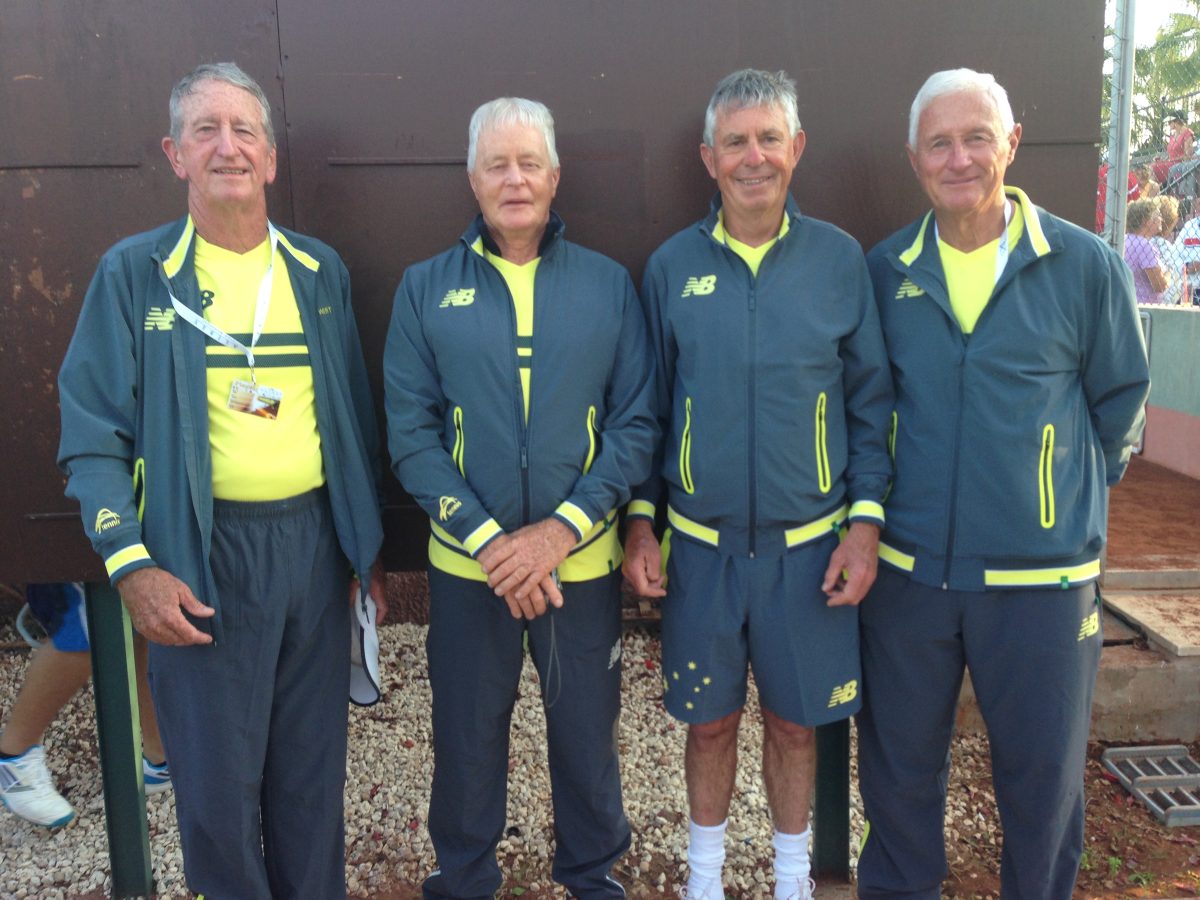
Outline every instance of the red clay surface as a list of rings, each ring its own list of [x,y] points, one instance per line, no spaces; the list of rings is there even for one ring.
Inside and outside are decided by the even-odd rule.
[[[1200,569],[1200,481],[1144,460],[1135,456],[1122,482],[1112,489],[1110,499],[1107,566],[1111,569],[1155,570],[1160,569]]]

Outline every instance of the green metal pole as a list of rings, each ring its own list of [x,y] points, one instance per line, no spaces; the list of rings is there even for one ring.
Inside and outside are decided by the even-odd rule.
[[[812,870],[815,876],[849,880],[850,797],[849,792],[850,769],[849,760],[850,742],[849,719],[816,728],[818,767],[815,789],[815,838]]]
[[[116,590],[105,583],[87,583],[85,589],[106,822],[112,878],[112,898],[151,897],[154,891],[141,762],[141,735],[132,634],[127,614]]]

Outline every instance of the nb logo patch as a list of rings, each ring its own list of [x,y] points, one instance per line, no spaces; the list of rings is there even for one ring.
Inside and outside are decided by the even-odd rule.
[[[439,308],[470,306],[475,301],[475,289],[455,289],[447,292],[447,293],[439,305]]]
[[[206,309],[213,305],[215,294],[212,290],[202,290],[200,293],[202,309]]]
[[[680,298],[685,298],[689,296],[709,295],[715,290],[717,275],[708,275],[700,277],[689,277],[686,282]]]
[[[147,313],[144,323],[144,331],[151,331],[157,330],[161,331],[167,331],[172,330],[176,315],[174,309],[164,309],[157,307],[150,307]]]
[[[913,298],[924,295],[925,291],[913,283],[910,279],[906,278],[901,284],[895,296],[895,299]]]
[[[1089,637],[1098,634],[1100,629],[1099,613],[1097,611],[1082,619],[1078,637],[1078,641],[1082,641]]]
[[[852,680],[842,685],[836,686],[833,690],[829,701],[826,708],[830,708],[853,701],[857,697],[858,691],[858,685],[857,680]]]
[[[461,508],[462,502],[457,498],[450,496],[442,496],[439,500],[439,520],[443,522],[447,521],[451,516]]]
[[[120,525],[121,520],[118,514],[106,508],[102,508],[97,515],[95,523],[95,530],[96,534],[101,534],[105,531],[113,527]]]
[[[323,306],[318,308],[319,315],[328,315],[332,313],[332,306]]]

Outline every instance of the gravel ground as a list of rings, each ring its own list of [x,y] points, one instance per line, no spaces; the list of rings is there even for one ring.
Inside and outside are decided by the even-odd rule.
[[[428,685],[424,656],[424,626],[403,624],[381,629],[381,664],[386,685],[385,702],[368,709],[352,708],[346,804],[347,830],[347,881],[353,897],[408,898],[435,863],[425,824],[432,770]],[[660,706],[659,644],[654,632],[633,628],[624,637],[624,706],[620,730],[626,809],[634,831],[633,848],[615,871],[634,896],[672,895],[684,876],[686,803],[682,764],[684,733]],[[88,690],[71,703],[46,735],[47,755],[59,787],[79,812],[71,825],[50,833],[5,813],[0,819],[0,897],[49,899],[97,896],[108,890],[108,864],[99,773],[97,768],[92,695]],[[552,838],[548,779],[544,751],[544,721],[534,669],[527,662],[513,722],[508,831],[498,850],[507,880],[503,896],[560,897],[549,877]],[[737,791],[731,813],[726,878],[728,896],[741,898],[770,897],[770,824],[758,769],[762,745],[753,685],[741,737]],[[952,867],[966,855],[994,853],[993,809],[990,791],[953,794],[947,831]],[[147,811],[159,897],[186,897],[174,818],[173,794],[150,797]],[[4,714],[18,687],[28,654],[11,648],[19,638],[6,626],[0,635],[0,686]],[[967,735],[956,744],[956,769],[967,774],[987,762],[982,740]],[[861,832],[861,817],[855,795],[851,817],[853,854]]]

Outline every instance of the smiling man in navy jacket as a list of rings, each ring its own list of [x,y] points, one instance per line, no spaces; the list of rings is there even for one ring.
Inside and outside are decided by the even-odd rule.
[[[720,192],[707,217],[664,242],[647,264],[643,288],[658,365],[658,409],[665,430],[654,475],[638,488],[631,506],[625,571],[637,593],[665,597],[663,605],[664,704],[672,715],[688,724],[685,764],[690,812],[687,896],[693,900],[720,900],[726,822],[736,771],[736,739],[752,665],[764,721],[763,775],[774,826],[776,899],[805,900],[811,896],[808,819],[815,771],[814,727],[850,716],[860,704],[857,605],[874,579],[883,499],[891,472],[885,441],[892,398],[885,353],[862,251],[850,235],[802,213],[788,191],[804,147],[794,83],[785,75],[746,68],[719,82],[708,107],[700,156]],[[667,576],[651,525],[663,499],[671,531]]]
[[[481,211],[452,249],[407,269],[397,291],[384,361],[389,444],[397,477],[430,517],[430,627],[427,645],[433,701],[434,773],[428,825],[440,868],[424,882],[425,897],[490,898],[502,883],[494,852],[505,825],[509,728],[526,642],[540,676],[546,716],[555,826],[554,879],[583,900],[625,895],[608,871],[630,845],[630,829],[623,812],[616,740],[620,677],[619,543],[615,512],[648,471],[656,430],[651,408],[653,381],[644,320],[629,274],[613,261],[564,239],[564,222],[550,209],[560,176],[551,112],[541,103],[521,98],[499,98],[478,108],[469,125],[468,177]]]
[[[1035,207],[1024,193],[1003,183],[1021,136],[1004,89],[990,76],[962,68],[931,75],[912,104],[908,145],[909,160],[934,209],[872,250],[868,258],[896,388],[893,442],[895,480],[886,503],[887,523],[880,544],[881,574],[861,609],[865,705],[859,717],[860,781],[869,828],[857,871],[861,898],[937,898],[946,872],[943,825],[950,738],[965,664],[969,669],[990,738],[997,801],[1004,831],[1001,877],[1003,898],[1066,900],[1072,893],[1082,844],[1083,776],[1092,692],[1101,646],[1098,578],[1106,521],[1106,487],[1121,479],[1140,428],[1149,380],[1129,270],[1099,238]]]

